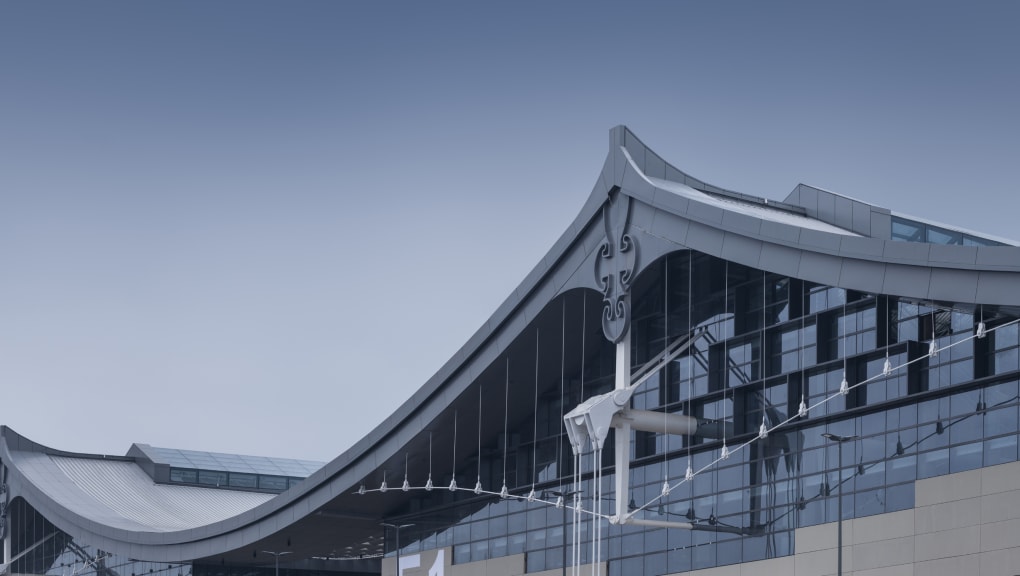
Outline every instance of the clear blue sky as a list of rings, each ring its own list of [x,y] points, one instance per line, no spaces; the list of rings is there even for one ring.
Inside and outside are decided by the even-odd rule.
[[[328,460],[344,451],[425,382],[480,326],[568,226],[593,187],[607,149],[609,128],[623,122],[677,167],[716,185],[780,200],[802,181],[921,217],[1016,238],[1020,144],[1020,2],[405,2],[245,2],[2,2],[0,13],[0,421],[42,443],[69,450],[122,454],[133,441],[163,446]]]

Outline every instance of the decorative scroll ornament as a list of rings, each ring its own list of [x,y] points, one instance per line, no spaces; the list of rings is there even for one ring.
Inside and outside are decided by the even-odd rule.
[[[602,318],[602,325],[605,338],[616,344],[626,335],[630,321],[629,291],[637,259],[637,244],[627,232],[629,224],[630,198],[619,193],[618,189],[614,189],[603,207],[603,220],[606,236],[605,242],[599,247],[595,267],[596,283],[603,294],[604,308]]]
[[[7,481],[8,472],[6,467],[0,460],[0,539],[6,538],[8,529],[8,516],[10,497]]]

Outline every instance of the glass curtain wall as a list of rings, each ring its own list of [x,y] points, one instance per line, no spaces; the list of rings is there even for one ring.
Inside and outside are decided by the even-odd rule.
[[[793,554],[795,528],[836,521],[837,495],[842,488],[845,519],[912,508],[916,479],[1017,460],[1020,338],[1014,316],[991,307],[954,306],[844,290],[769,273],[691,251],[677,251],[649,265],[632,286],[632,365],[635,370],[663,353],[670,344],[692,335],[693,344],[642,385],[632,398],[633,408],[690,415],[700,421],[699,433],[687,438],[647,432],[632,432],[631,492],[626,497],[637,507],[655,500],[666,480],[675,486],[666,498],[641,511],[645,518],[695,523],[696,530],[603,526],[603,556],[612,575],[672,573]],[[506,410],[507,436],[492,434],[458,467],[457,483],[473,486],[479,469],[487,490],[498,490],[506,463],[509,490],[522,496],[534,487],[540,496],[571,490],[572,461],[561,416],[585,399],[612,388],[614,349],[600,334],[601,297],[597,293],[577,291],[555,300],[510,348],[510,395],[524,398]],[[460,493],[433,494],[400,519],[439,527],[413,528],[405,552],[451,545],[455,564],[525,553],[527,572],[559,568],[569,556],[569,515],[549,504]],[[603,510],[612,509],[612,440],[604,453]],[[584,506],[590,510],[592,457],[582,458]],[[481,418],[504,419],[502,397],[486,401]],[[496,375],[479,383],[487,389],[503,393],[503,357]],[[582,562],[591,561],[591,519],[583,525]],[[858,438],[844,444],[840,463],[837,446],[820,436],[825,432]],[[773,432],[742,449],[736,448],[757,437],[762,422]],[[987,322],[989,335],[975,338],[977,321]],[[691,482],[682,482],[689,464],[698,473]],[[809,409],[806,417],[797,417],[802,401]],[[732,455],[719,460],[724,442]],[[851,390],[839,393],[845,377]],[[478,402],[476,388],[465,393]],[[932,339],[939,353],[930,357]]]
[[[15,498],[8,509],[8,516],[11,541],[12,561],[8,569],[8,574],[43,574],[49,576],[191,576],[191,565],[186,563],[159,563],[134,560],[112,554],[89,545],[77,543],[68,535],[57,528],[21,498]]]
[[[914,480],[1017,459],[1017,327],[1012,316],[988,309],[916,302],[885,295],[860,293],[779,276],[696,253],[677,252],[650,266],[635,283],[634,365],[661,352],[666,344],[689,330],[700,335],[687,354],[675,360],[644,386],[637,407],[692,415],[709,430],[726,432],[729,450],[756,437],[763,420],[769,429],[784,422],[783,427],[720,461],[722,442],[717,433],[684,438],[636,432],[631,485],[638,506],[659,497],[664,479],[674,484],[683,479],[688,465],[703,471],[645,512],[647,518],[695,522],[696,531],[624,527],[611,530],[610,574],[664,574],[793,554],[793,529],[836,520],[836,495],[842,487],[844,517],[850,518],[912,508]],[[838,447],[820,436],[824,432],[860,437],[843,446],[843,462],[837,462]],[[975,326],[981,318],[995,329],[986,338],[975,338]],[[846,396],[839,393],[844,374],[852,388]],[[810,409],[804,418],[796,417],[802,400]],[[940,353],[928,358],[933,338]],[[884,375],[885,362],[895,369]]]
[[[451,430],[456,419],[458,434],[455,477],[458,487],[471,488],[479,481],[485,491],[498,492],[505,480],[509,492],[521,498],[534,489],[539,500],[555,501],[556,495],[569,493],[575,464],[563,424],[563,416],[587,398],[613,389],[615,349],[601,334],[602,295],[590,290],[574,290],[555,299],[487,369],[416,442],[427,452],[431,433],[437,462],[449,448],[438,440],[442,432]],[[436,490],[415,494],[415,499],[390,513],[388,521],[415,524],[400,531],[402,554],[452,546],[453,563],[460,564],[527,552],[529,572],[563,567],[563,544],[571,539],[568,514],[550,504],[518,498],[503,499],[469,491],[449,492],[450,468],[443,474],[433,474]],[[589,450],[580,460],[584,494],[590,495],[594,459]],[[583,529],[583,558],[586,563],[591,553],[591,519],[586,517]],[[386,554],[393,555],[396,536],[391,529],[386,535]],[[603,462],[612,462],[612,448],[603,452]],[[608,498],[612,476],[603,477]],[[613,503],[607,498],[602,505],[608,510]],[[584,507],[591,509],[590,497]]]

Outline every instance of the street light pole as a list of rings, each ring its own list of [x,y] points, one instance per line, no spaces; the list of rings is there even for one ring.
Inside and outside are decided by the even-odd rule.
[[[842,474],[842,447],[843,443],[860,437],[856,435],[842,436],[830,433],[823,433],[822,436],[827,439],[837,443],[838,461],[837,470],[838,478],[837,513],[838,517],[837,554],[837,576],[843,576],[842,563],[842,487],[843,483]]]
[[[274,556],[275,560],[275,576],[279,576],[279,557],[283,555],[291,554],[291,552],[289,551],[276,552],[274,551],[263,550],[262,552]]]
[[[396,525],[391,523],[381,522],[380,525],[384,527],[392,528],[395,530],[396,538],[396,552],[395,556],[396,570],[395,572],[396,576],[402,576],[400,568],[400,545],[399,547],[400,533],[400,529],[414,526],[414,524],[412,523]]]
[[[580,491],[571,491],[567,492],[555,491],[549,491],[550,494],[557,497],[557,506],[561,507],[563,511],[562,532],[563,543],[562,548],[562,572],[563,576],[566,576],[567,564],[566,566],[567,546],[566,535],[567,513],[567,507],[565,504],[566,499],[580,493]]]

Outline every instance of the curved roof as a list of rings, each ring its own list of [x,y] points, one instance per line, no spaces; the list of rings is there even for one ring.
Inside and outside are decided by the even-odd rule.
[[[275,496],[271,494],[155,483],[138,465],[130,461],[53,455],[41,452],[16,452],[10,454],[11,462],[16,462],[24,479],[52,498],[54,503],[79,516],[104,525],[128,531],[151,532],[169,532],[193,528],[217,522],[247,511]]]
[[[639,247],[634,276],[660,256],[675,250],[689,249],[779,274],[848,289],[966,305],[980,303],[1020,310],[1020,246],[949,246],[892,241],[890,235],[891,211],[800,184],[782,203],[713,187],[676,169],[642,144],[626,127],[618,126],[610,132],[610,150],[595,186],[577,217],[533,270],[469,341],[425,384],[381,424],[344,453],[283,494],[254,503],[250,509],[230,515],[230,506],[244,507],[243,502],[218,502],[211,513],[192,523],[177,520],[175,511],[182,500],[198,499],[197,493],[171,497],[160,490],[146,492],[121,467],[68,462],[71,455],[40,447],[4,429],[2,456],[11,473],[11,488],[62,529],[105,550],[155,561],[178,561],[211,557],[249,563],[252,549],[279,549],[293,537],[295,554],[315,555],[343,543],[363,541],[365,533],[378,533],[378,523],[401,497],[401,493],[355,495],[355,488],[367,479],[378,483],[384,466],[402,469],[409,448],[508,347],[554,298],[576,288],[598,289],[594,272],[598,248],[607,236],[601,217],[611,193],[627,199],[630,219],[623,223]],[[131,487],[132,496],[121,499],[98,493],[92,474],[106,474]],[[424,459],[413,455],[412,474],[424,474]],[[75,504],[69,495],[81,492],[93,498],[88,504]]]

